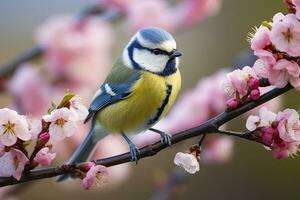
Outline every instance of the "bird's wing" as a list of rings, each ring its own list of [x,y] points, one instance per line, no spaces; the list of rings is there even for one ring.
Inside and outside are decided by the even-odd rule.
[[[136,81],[140,78],[140,74],[138,70],[133,70],[123,65],[122,61],[118,60],[107,77],[105,81],[96,94],[90,106],[89,110],[89,114],[85,120],[85,123],[95,115],[95,113],[106,107],[123,99],[124,99],[130,95],[132,91],[132,87]]]

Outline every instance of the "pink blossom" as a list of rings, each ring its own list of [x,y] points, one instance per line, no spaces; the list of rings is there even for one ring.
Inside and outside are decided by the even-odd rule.
[[[258,77],[263,78],[267,78],[268,76],[268,70],[267,66],[271,65],[267,63],[265,63],[267,62],[262,59],[257,59],[253,66],[253,70],[254,70]]]
[[[235,98],[230,98],[226,103],[227,108],[230,110],[235,109],[238,105],[239,104],[237,99]]]
[[[47,147],[45,147],[41,149],[36,155],[34,159],[34,161],[41,165],[42,166],[50,166],[51,164],[51,163],[56,156],[56,153],[50,153],[50,149]]]
[[[285,87],[288,83],[289,82],[292,86],[296,88],[296,90],[300,90],[300,69],[298,64],[292,61],[289,61],[285,59],[282,59],[278,61],[277,62],[269,71],[269,79],[270,83],[274,85],[279,88],[281,88]]]
[[[39,44],[44,48],[46,57],[47,67],[51,76],[57,78],[62,77],[70,81],[74,84],[88,84],[93,86],[98,85],[99,81],[103,80],[107,70],[108,70],[111,65],[111,60],[109,54],[111,50],[113,41],[113,33],[109,24],[99,18],[91,17],[84,20],[79,23],[70,16],[58,16],[50,19],[42,26],[41,26],[37,32],[37,39]]]
[[[222,0],[183,0],[185,1],[180,1],[177,6],[174,10],[174,12],[173,16],[177,18],[176,22],[178,23],[178,27],[179,27],[183,25],[188,26],[201,21],[206,18],[218,14],[222,4]]]
[[[293,156],[297,154],[299,146],[299,142],[283,142],[279,144],[274,144],[272,148],[272,153],[273,157],[280,160],[281,159],[283,159],[289,156]]]
[[[9,177],[13,176],[15,179],[20,180],[24,167],[29,161],[27,157],[19,150],[15,149],[11,149],[10,151],[5,153],[1,158],[0,156],[0,177]]]
[[[256,78],[258,78],[254,71],[251,67],[247,66],[240,70],[241,69],[234,70],[234,71],[227,74],[227,81],[225,84],[225,90],[231,95],[235,94],[237,92],[240,96],[244,96],[247,94],[248,88],[248,81],[252,78],[258,79]]]
[[[253,100],[258,100],[260,97],[260,93],[259,89],[255,89],[251,91],[250,94],[250,98]]]
[[[100,5],[100,6],[104,6],[102,5],[109,7],[118,9],[124,12],[126,12],[127,8],[132,4],[134,4],[138,1],[140,0],[98,0],[98,1]]]
[[[49,141],[50,137],[50,134],[48,132],[44,132],[40,134],[39,133],[38,139],[39,141],[45,144]]]
[[[205,142],[205,146],[202,148],[201,155],[201,159],[203,162],[210,163],[223,163],[227,161],[231,158],[233,151],[234,142],[233,142],[232,138],[230,138],[226,136],[221,136],[223,137],[213,138],[208,138],[211,140]]]
[[[269,126],[270,127],[266,127],[261,130],[262,134],[262,139],[264,143],[268,145],[272,145],[273,143],[274,137],[277,133],[276,132],[277,130]]]
[[[282,96],[279,96],[259,106],[252,110],[248,112],[253,115],[256,115],[262,107],[266,107],[269,110],[275,111],[279,111],[281,109],[282,105]],[[275,86],[274,86],[270,85],[272,86],[263,87],[259,87],[259,92],[260,90],[261,95],[263,95],[275,88]]]
[[[31,139],[31,136],[29,132],[28,125],[28,124],[24,116],[19,115],[16,111],[11,110],[7,108],[2,108],[4,109],[0,109],[0,142],[7,146],[10,146],[16,143],[17,139],[18,138],[22,140],[27,141]]]
[[[276,114],[270,111],[265,107],[262,107],[259,112],[259,116],[256,116],[250,115],[247,120],[246,124],[246,128],[250,131],[252,131],[259,127],[266,127],[271,125],[276,119]]]
[[[95,185],[98,187],[99,187],[107,183],[108,181],[108,174],[107,169],[105,166],[101,165],[95,165],[90,168],[85,177],[83,180],[83,185],[84,189],[88,190],[89,189],[94,185]]]
[[[270,34],[270,38],[272,42],[278,50],[285,52],[292,56],[300,56],[300,22],[299,22],[294,14],[288,14],[283,18],[277,19],[273,24],[273,26]]]
[[[251,49],[255,51],[264,49],[265,47],[271,44],[270,37],[270,30],[266,27],[262,25],[256,30],[256,32],[252,38],[251,41]]]
[[[62,108],[54,110],[48,115],[43,116],[43,119],[47,122],[51,122],[49,129],[50,139],[52,139],[58,141],[62,140],[66,137],[71,137],[76,131],[77,124],[76,126],[77,117],[68,109],[66,108]]]
[[[154,26],[163,28],[169,31],[175,30],[174,29],[174,19],[172,15],[171,17],[170,9],[167,2],[166,1],[156,0],[146,0],[140,1],[138,0],[134,2],[136,3],[129,4],[129,6],[127,12],[128,21],[130,26],[135,30],[137,30],[143,27]]]
[[[175,156],[174,161],[175,165],[182,167],[186,171],[191,174],[195,174],[200,168],[199,163],[195,156],[191,154],[187,153],[178,152]]]
[[[88,109],[82,104],[82,101],[80,97],[78,96],[74,96],[70,101],[70,109],[72,113],[73,111],[73,114],[77,116],[77,120],[83,120],[87,117],[88,113]]]
[[[296,10],[296,16],[299,20],[300,18],[300,1],[298,0],[292,0],[292,2],[295,6]]]
[[[290,109],[286,109],[283,111],[278,113],[277,117],[278,125],[277,130],[278,128],[280,138],[287,142],[300,142],[300,126],[299,115],[296,110]]]
[[[93,156],[92,155],[92,159],[96,159],[105,158],[118,155],[128,151],[128,147],[126,143],[121,136],[117,135],[108,135],[100,141],[99,140],[98,146]],[[109,182],[106,187],[112,187],[119,186],[126,181],[127,181],[131,171],[131,165],[128,163],[120,165],[114,166],[107,168],[107,171],[109,175]],[[159,139],[159,134],[155,134],[158,135],[158,141]],[[78,143],[82,141],[81,139]],[[135,135],[138,136],[139,134]]]
[[[246,127],[249,131],[253,131],[258,127],[260,122],[260,118],[257,116],[250,115],[247,120],[246,123]]]
[[[37,68],[37,67],[30,64],[25,64],[20,66],[14,74],[12,78],[8,84],[8,89],[16,99],[15,103],[18,110],[24,114],[28,114],[32,116],[39,116],[46,112],[49,106],[49,101],[51,93],[50,87],[46,81],[46,79],[43,75]]]
[[[42,130],[42,124],[41,120],[31,118],[27,118],[28,125],[29,131],[30,135],[31,133],[32,139],[36,139],[39,133],[40,134]]]

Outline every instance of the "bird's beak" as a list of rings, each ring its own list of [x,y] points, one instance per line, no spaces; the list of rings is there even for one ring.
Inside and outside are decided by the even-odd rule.
[[[170,55],[171,60],[173,58],[174,58],[182,56],[182,53],[181,52],[177,50],[173,50]]]

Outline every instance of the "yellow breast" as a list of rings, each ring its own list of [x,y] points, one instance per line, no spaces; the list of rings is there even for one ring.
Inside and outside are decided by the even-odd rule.
[[[177,72],[169,76],[164,77],[148,72],[143,72],[140,78],[133,87],[131,95],[127,98],[109,106],[100,111],[97,115],[97,119],[107,131],[118,133],[124,132],[125,133],[141,131],[148,128],[153,125],[151,122],[155,123],[168,113],[177,96],[181,86],[181,77],[178,69]],[[167,91],[171,86],[171,90]]]

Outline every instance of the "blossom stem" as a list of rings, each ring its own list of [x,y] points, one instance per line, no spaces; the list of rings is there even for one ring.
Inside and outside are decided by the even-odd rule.
[[[224,134],[229,136],[233,136],[241,138],[247,140],[256,142],[264,145],[265,146],[269,146],[269,145],[264,143],[262,140],[258,139],[255,135],[255,131],[239,132],[230,131],[222,130],[217,130],[219,131],[216,133]]]

